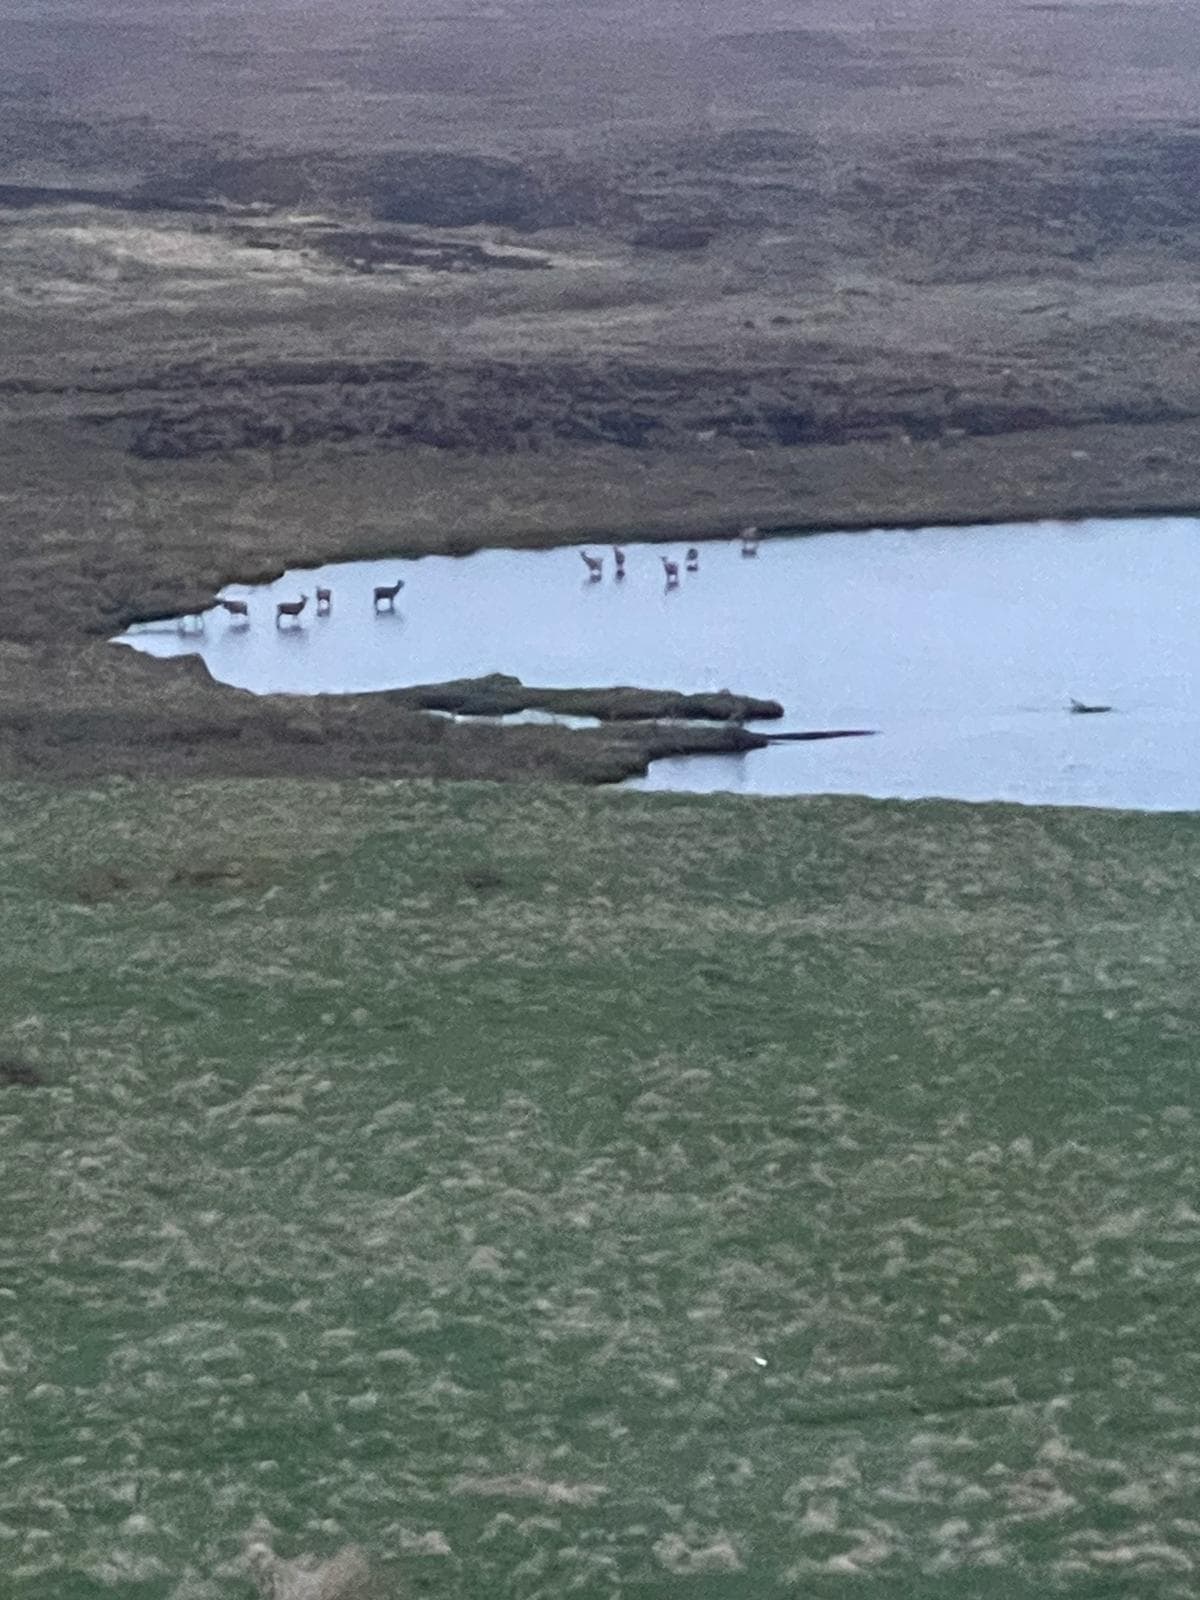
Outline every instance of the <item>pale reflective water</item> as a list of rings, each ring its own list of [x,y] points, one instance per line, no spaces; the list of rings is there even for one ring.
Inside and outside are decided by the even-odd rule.
[[[470,557],[336,565],[289,575],[267,589],[225,591],[250,598],[250,626],[210,612],[203,637],[152,626],[127,640],[162,656],[199,649],[217,679],[259,691],[302,693],[365,690],[504,671],[532,684],[558,686],[625,684],[693,690],[725,688],[779,698],[787,710],[781,728],[856,726],[879,729],[877,738],[776,747],[742,756],[656,762],[642,787],[1004,799],[1160,809],[1192,809],[1200,805],[1200,520],[1144,519],[829,535],[766,541],[752,560],[731,543],[700,546],[700,571],[666,591],[658,546],[628,546],[628,576],[617,584],[607,549],[603,581],[589,583],[577,548],[540,552],[486,551]],[[274,625],[274,602],[313,592],[317,584],[334,589],[333,614],[279,630]],[[371,589],[404,575],[397,613],[372,614]],[[1111,716],[1068,716],[1070,697],[1113,704]]]

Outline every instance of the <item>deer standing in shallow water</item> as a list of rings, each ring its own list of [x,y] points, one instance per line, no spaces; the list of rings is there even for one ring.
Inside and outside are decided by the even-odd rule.
[[[220,598],[217,602],[231,617],[241,618],[248,622],[249,618],[248,603],[244,600]]]
[[[660,557],[664,570],[667,588],[677,587],[679,582],[679,567],[678,562]]]
[[[581,557],[587,567],[589,579],[594,582],[601,579],[603,570],[603,560],[586,552],[580,551]]]
[[[281,602],[276,605],[276,627],[280,626],[283,618],[287,617],[298,625],[300,616],[306,605],[308,599],[307,595],[302,595],[299,600],[290,602]]]
[[[690,573],[695,573],[699,571],[699,553],[697,548],[690,546],[686,552],[686,571]]]
[[[332,593],[330,588],[317,587],[315,593],[316,611],[317,615],[328,615],[331,609]]]
[[[757,526],[749,526],[742,529],[740,534],[741,544],[741,552],[744,557],[757,557],[760,535]]]
[[[375,586],[373,603],[376,611],[382,601],[394,610],[396,598],[399,592],[404,586],[404,581],[401,577],[392,585]]]
[[[613,553],[615,571],[614,574],[615,578],[622,579],[625,577],[625,565],[626,557],[624,549],[619,547],[612,547]]]

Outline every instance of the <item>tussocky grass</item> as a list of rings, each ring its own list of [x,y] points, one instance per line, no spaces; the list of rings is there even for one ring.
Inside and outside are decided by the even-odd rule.
[[[237,1557],[244,1529],[265,1516],[284,1555],[362,1545],[395,1592],[468,1597],[837,1596],[862,1589],[937,1597],[1194,1593],[1200,1458],[1195,1346],[1200,1238],[1195,1088],[1200,818],[836,800],[762,801],[411,783],[232,782],[161,785],[113,781],[86,790],[6,785],[0,807],[0,1217],[0,1567],[13,1600],[232,1600],[253,1592]]]

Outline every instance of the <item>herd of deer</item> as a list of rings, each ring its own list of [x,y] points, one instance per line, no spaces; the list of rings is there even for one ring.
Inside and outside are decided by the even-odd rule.
[[[278,602],[276,606],[276,626],[281,627],[285,621],[298,626],[300,617],[308,605],[309,596],[303,593],[298,600]],[[377,613],[381,606],[394,610],[396,599],[405,582],[399,577],[394,584],[375,586],[373,593],[373,608]],[[740,531],[739,537],[742,557],[755,557],[758,553],[760,534],[758,527],[749,526]],[[216,603],[230,616],[249,623],[249,605],[245,599],[219,598]],[[603,577],[604,559],[585,551],[580,551],[590,581],[597,582]],[[332,606],[332,589],[318,586],[315,590],[315,612],[317,616],[329,616]],[[676,560],[660,557],[668,589],[677,587],[680,580],[680,563]],[[626,552],[622,547],[612,546],[614,577],[619,580],[626,576]],[[699,572],[699,550],[692,545],[685,552],[684,571],[691,573]],[[203,613],[193,619],[202,629]],[[181,631],[186,625],[188,618],[180,618]]]
[[[760,538],[759,528],[751,526],[743,529],[739,535],[742,557],[757,557]],[[604,558],[581,550],[581,557],[587,569],[588,579],[593,582],[598,582],[603,578]],[[677,587],[680,580],[680,566],[679,561],[660,556],[668,589]],[[626,553],[621,547],[612,546],[614,578],[621,581],[626,575]],[[699,550],[694,546],[687,549],[684,560],[684,571],[696,574],[699,570]]]
[[[276,627],[282,626],[285,619],[297,626],[300,618],[308,603],[309,596],[303,593],[298,600],[276,603]],[[394,610],[396,599],[405,582],[400,577],[394,584],[376,586],[373,595],[373,606],[375,611],[380,610],[381,605]],[[249,608],[247,600],[220,598],[216,603],[232,617],[242,619],[249,624]],[[316,587],[315,592],[315,611],[317,616],[329,615],[332,607],[332,590],[326,587]],[[198,620],[202,623],[202,615]]]

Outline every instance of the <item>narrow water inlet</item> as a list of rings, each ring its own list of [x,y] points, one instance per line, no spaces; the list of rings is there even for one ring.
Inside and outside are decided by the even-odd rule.
[[[552,688],[630,684],[712,693],[725,688],[783,702],[787,718],[763,729],[879,729],[881,737],[783,745],[742,754],[658,760],[639,787],[950,797],[1174,809],[1200,806],[1198,686],[1200,655],[1200,523],[1192,518],[1142,518],[774,538],[749,559],[736,541],[700,544],[697,571],[687,571],[686,546],[628,545],[621,579],[611,549],[596,545],[536,551],[484,550],[470,556],[339,564],[290,573],[259,590],[230,586],[224,597],[245,601],[246,617],[211,611],[192,632],[167,622],[132,629],[119,641],[161,655],[200,652],[216,679],[259,692],[301,694],[369,691],[505,673]],[[1071,716],[1071,700],[1113,706],[1111,716]],[[298,617],[276,620],[276,605],[309,597]],[[374,590],[400,579],[395,605],[374,602]],[[328,615],[314,614],[317,586],[332,591]],[[663,558],[679,565],[677,583],[664,572]],[[583,554],[603,562],[593,578]]]

